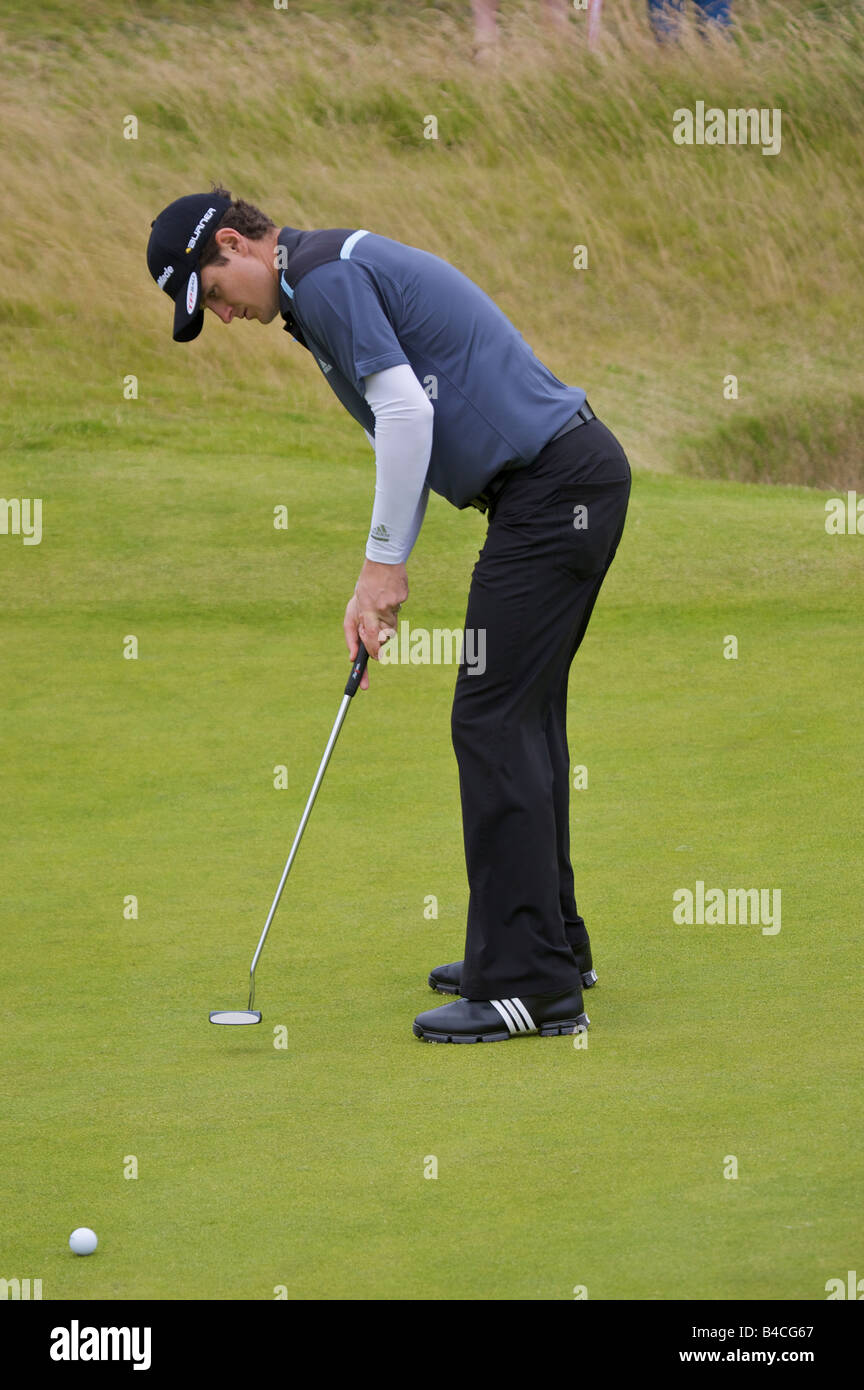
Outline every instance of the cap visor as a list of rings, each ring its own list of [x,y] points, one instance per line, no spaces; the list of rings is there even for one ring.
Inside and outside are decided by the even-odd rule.
[[[200,306],[200,279],[197,271],[192,271],[186,282],[176,296],[175,307],[173,337],[175,341],[186,342],[195,339],[201,332],[203,325],[203,311]]]

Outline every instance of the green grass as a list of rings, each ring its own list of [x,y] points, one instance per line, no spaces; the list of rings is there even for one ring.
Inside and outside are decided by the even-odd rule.
[[[860,4],[813,5],[805,0],[735,0],[738,28],[729,43],[686,39],[658,50],[641,0],[606,5],[598,52],[586,48],[584,15],[572,13],[566,42],[536,27],[539,0],[503,0],[500,55],[487,65],[474,62],[467,0],[430,5],[302,0],[283,11],[255,4],[91,0],[88,4],[6,5],[0,63],[5,189],[15,226],[0,268],[0,365],[11,388],[0,412],[7,433],[46,397],[110,428],[125,375],[138,376],[141,401],[181,409],[192,399],[286,393],[285,375],[274,363],[277,330],[209,325],[206,340],[181,349],[167,341],[169,306],[148,275],[143,257],[151,221],[170,199],[218,180],[291,226],[362,226],[448,257],[492,294],[558,376],[590,387],[592,404],[615,426],[639,434],[641,462],[657,471],[697,465],[704,473],[844,487],[849,475],[863,483],[853,415],[862,350],[859,229],[864,218],[859,169],[864,126],[860,99],[864,26]],[[782,110],[782,151],[769,159],[753,148],[676,147],[671,138],[673,112],[701,100],[724,108],[751,105]],[[775,421],[822,418],[814,429],[803,472],[795,428],[776,430]],[[742,415],[769,444],[728,447]],[[304,371],[298,408],[311,410],[318,397]],[[725,401],[722,384],[729,374],[739,377],[739,401]],[[588,247],[588,269],[572,269],[575,245]],[[438,140],[423,138],[429,114],[438,120]],[[123,138],[128,115],[138,119],[137,140]],[[852,435],[838,459],[836,434]]]
[[[864,397],[857,393],[846,400],[816,399],[795,412],[779,406],[763,408],[760,413],[751,413],[737,404],[731,406],[730,418],[707,435],[682,438],[678,455],[687,471],[703,475],[736,478],[746,481],[795,483],[819,487],[827,470],[833,487],[840,491],[859,488],[862,477],[861,439],[864,434]]]
[[[44,1298],[270,1299],[280,1284],[297,1299],[566,1299],[583,1283],[592,1299],[823,1299],[825,1280],[856,1266],[861,1099],[855,1060],[858,878],[852,840],[859,802],[862,579],[855,538],[826,536],[822,493],[655,476],[637,468],[628,528],[571,678],[571,757],[589,768],[589,789],[572,795],[574,869],[602,983],[587,999],[592,1024],[585,1052],[564,1038],[468,1048],[423,1046],[411,1034],[412,1017],[435,1002],[424,981],[430,967],[461,955],[466,899],[456,772],[448,737],[453,668],[381,667],[351,709],[258,972],[259,1030],[210,1028],[209,1008],[244,1005],[248,963],[337,708],[346,668],[340,617],[357,570],[373,467],[364,440],[314,414],[263,431],[251,458],[244,424],[191,409],[178,441],[68,437],[54,448],[50,410],[39,423],[44,442],[10,456],[4,477],[10,495],[41,486],[46,534],[37,548],[3,536],[2,646],[4,882],[3,1023],[7,1101],[3,1124],[4,1277],[42,1277]],[[458,626],[485,522],[434,499],[410,568],[412,624]],[[709,885],[781,888],[783,928],[672,926],[672,892],[701,878]],[[67,1232],[81,1223],[100,1234],[97,1256],[81,1261],[66,1250]],[[293,530],[273,531],[272,505],[287,502]],[[123,920],[124,895],[139,897],[138,921]],[[136,634],[139,660],[122,659],[122,638]],[[740,638],[737,662],[721,657],[728,633]],[[288,765],[289,790],[272,788],[275,765]],[[425,895],[438,896],[439,919],[423,919]],[[721,1176],[728,1154],[740,1162],[737,1182]],[[123,1179],[126,1156],[138,1157],[139,1179]],[[438,1157],[438,1180],[423,1179],[426,1156]],[[288,1048],[275,1049],[273,1029],[285,1025]]]
[[[535,3],[505,3],[498,60],[474,63],[466,4],[298,0],[284,13],[251,3],[6,3],[0,58],[8,239],[0,268],[0,496],[44,499],[42,545],[0,534],[0,657],[4,1091],[0,1278],[42,1278],[44,1298],[270,1299],[279,1285],[294,1299],[569,1299],[581,1283],[594,1299],[824,1299],[826,1280],[860,1267],[861,1107],[857,1035],[862,652],[860,538],[825,534],[825,490],[861,486],[860,273],[861,5],[737,2],[733,42],[656,48],[640,0],[605,6],[602,47],[589,54],[575,13],[566,45],[535,29]],[[570,680],[571,757],[589,768],[589,789],[572,794],[573,865],[600,972],[586,1051],[563,1038],[478,1047],[424,1047],[410,1033],[430,967],[461,956],[466,908],[457,773],[449,742],[453,668],[386,666],[353,704],[258,972],[261,1029],[211,1029],[208,1010],[245,1004],[247,970],[348,674],[340,620],[360,567],[374,481],[370,451],[302,351],[282,331],[208,328],[188,349],[169,342],[169,309],[143,264],[150,220],[167,201],[214,178],[295,226],[364,226],[447,256],[492,294],[561,379],[580,384],[631,455],[635,477],[628,528]],[[458,627],[485,522],[434,497],[410,567],[412,625]],[[673,147],[670,113],[695,101],[782,106],[783,154]],[[672,925],[673,892],[696,884],[781,889],[783,930]],[[76,1260],[65,1241],[79,1223],[98,1231],[98,1255]],[[590,271],[571,270],[572,246],[586,242]],[[421,138],[426,114],[439,116],[439,141]],[[272,528],[276,505],[289,507],[291,531]],[[121,138],[128,113],[139,117],[139,140]]]

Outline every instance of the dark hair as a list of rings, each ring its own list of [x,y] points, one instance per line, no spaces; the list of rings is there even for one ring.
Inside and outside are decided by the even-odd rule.
[[[223,215],[211,234],[199,260],[199,270],[210,264],[222,265],[228,263],[228,258],[222,254],[215,238],[215,233],[222,228],[230,228],[253,240],[260,240],[276,225],[267,215],[254,205],[241,199],[232,199],[232,195],[225,188],[213,184],[211,192],[215,195],[231,200],[232,205]]]

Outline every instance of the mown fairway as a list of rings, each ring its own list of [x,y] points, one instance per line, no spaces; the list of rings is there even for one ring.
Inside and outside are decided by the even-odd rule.
[[[466,898],[449,716],[452,667],[376,668],[371,690],[356,696],[259,969],[260,1029],[212,1029],[208,1009],[244,1005],[247,966],[339,701],[347,669],[339,624],[365,514],[371,461],[350,435],[308,419],[244,459],[241,429],[207,450],[99,446],[39,458],[47,531],[41,547],[9,547],[3,622],[5,901],[4,985],[5,1195],[4,1269],[43,1277],[45,1297],[271,1298],[280,1283],[298,1298],[568,1298],[579,1283],[595,1298],[819,1298],[826,1279],[849,1267],[861,1104],[855,991],[858,873],[850,842],[859,810],[855,715],[862,678],[856,538],[827,538],[815,493],[636,476],[629,528],[571,679],[571,756],[589,767],[589,789],[573,793],[574,862],[602,983],[587,999],[592,1026],[585,1052],[564,1038],[465,1048],[424,1046],[411,1036],[412,1017],[435,1000],[424,984],[429,967],[460,956]],[[457,627],[484,522],[436,503],[414,554],[413,624]],[[672,891],[705,884],[782,889],[782,930],[772,937],[755,926],[673,926]],[[93,1260],[75,1260],[64,1241],[76,1224],[91,1224],[103,1242]],[[293,532],[274,532],[269,515],[279,500],[291,505]],[[738,661],[722,659],[725,634],[740,640]],[[122,659],[124,636],[138,637],[138,660]],[[123,920],[125,895],[138,896],[138,920]],[[738,1181],[723,1180],[725,1156],[738,1156]],[[423,918],[425,895],[438,896],[438,921]],[[288,766],[288,790],[273,789],[275,765]],[[138,1157],[138,1180],[123,1179],[126,1156]],[[438,1157],[438,1180],[423,1178],[428,1155]],[[30,463],[10,475],[24,489]]]

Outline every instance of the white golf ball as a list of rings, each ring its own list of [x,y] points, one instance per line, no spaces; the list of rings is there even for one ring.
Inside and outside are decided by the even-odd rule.
[[[71,1250],[78,1255],[90,1255],[96,1250],[98,1242],[95,1232],[89,1228],[82,1227],[74,1229],[69,1238],[69,1245]]]

